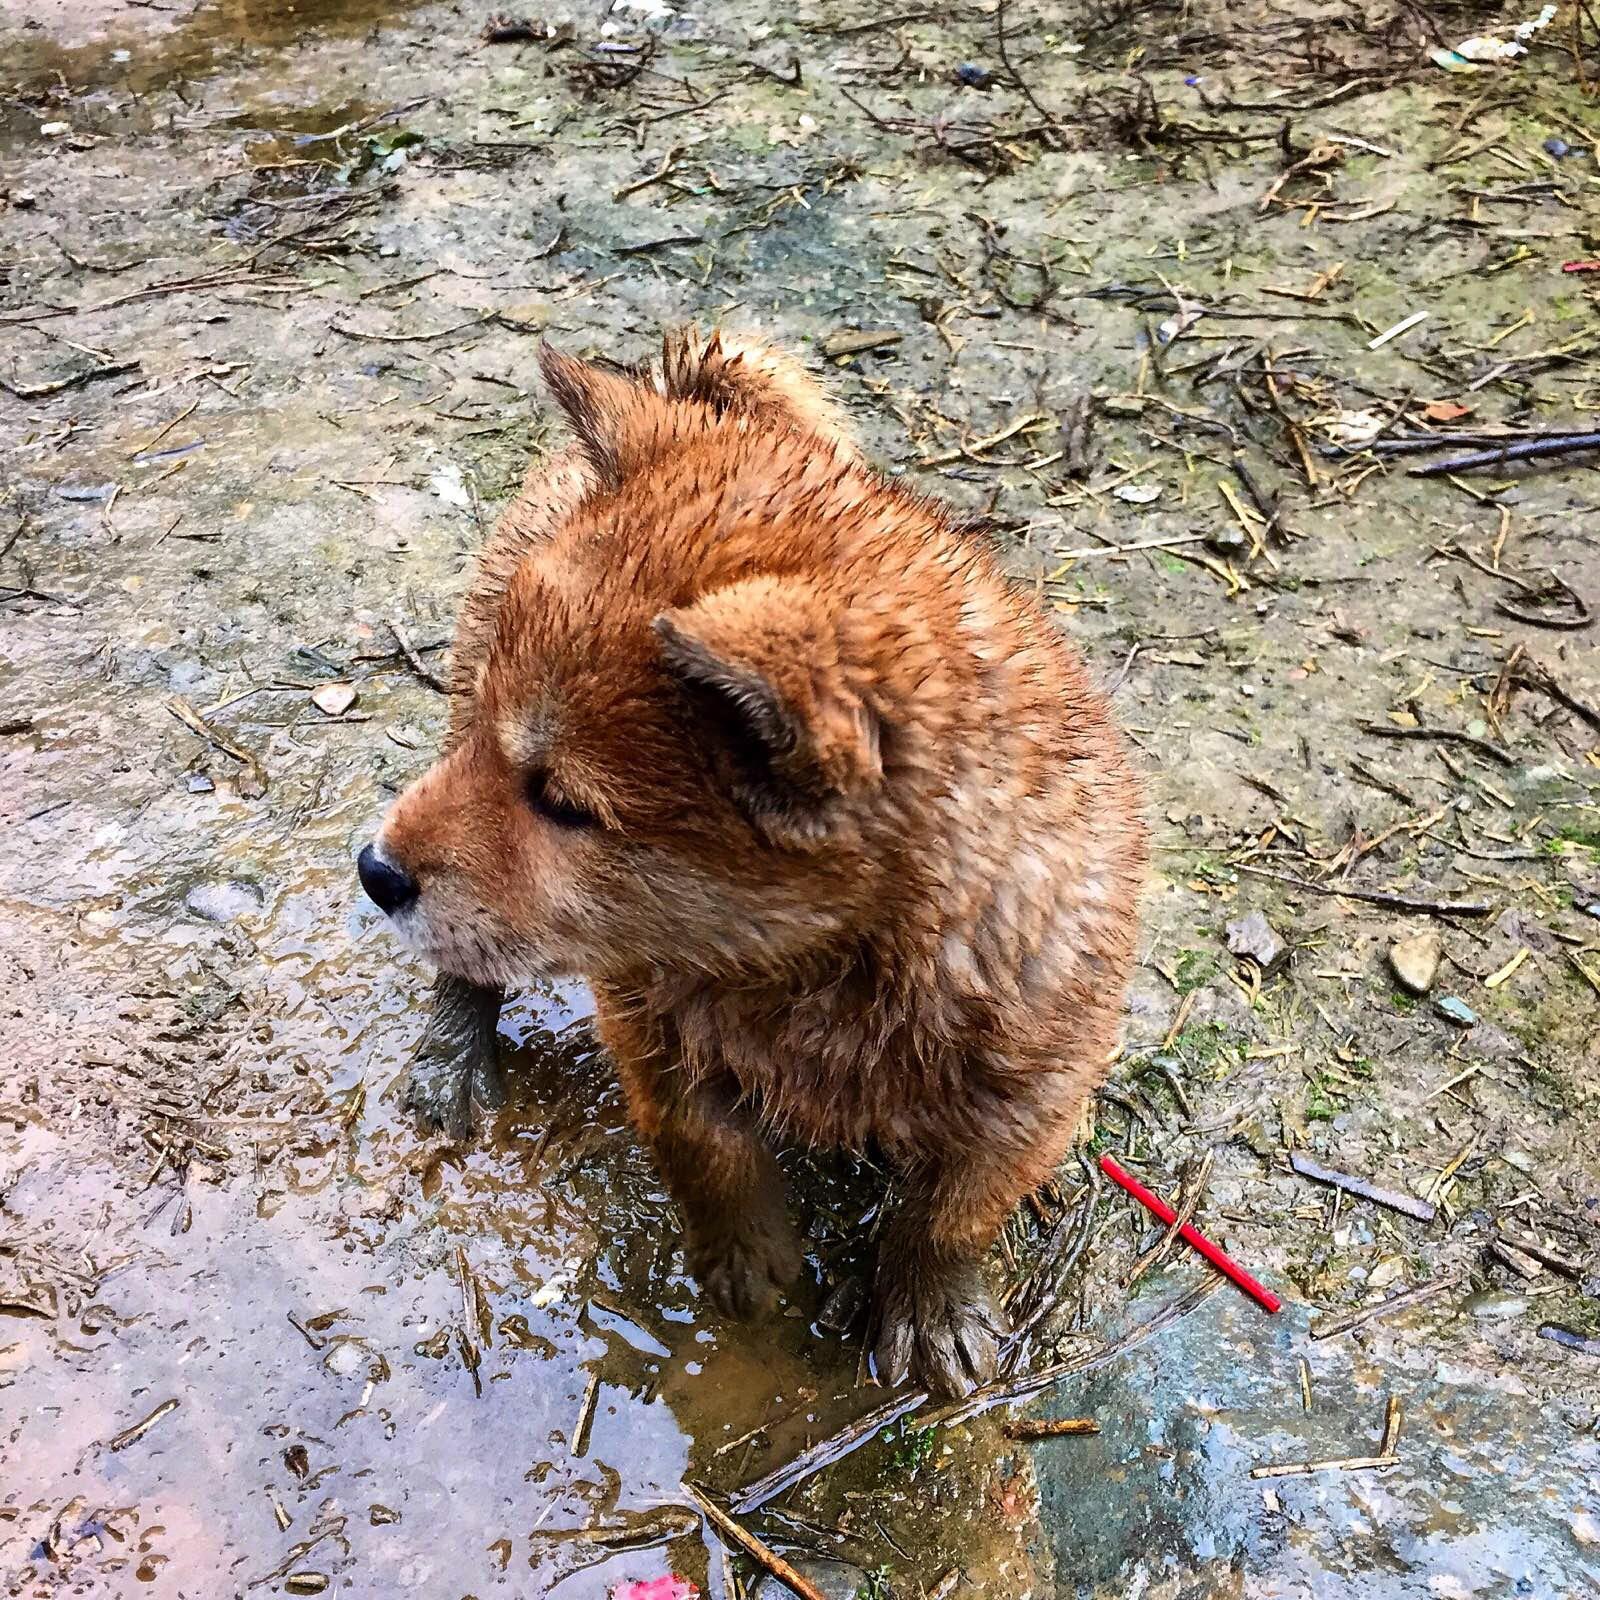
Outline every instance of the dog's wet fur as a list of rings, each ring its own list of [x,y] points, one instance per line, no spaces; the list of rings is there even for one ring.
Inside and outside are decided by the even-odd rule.
[[[626,371],[544,349],[542,368],[576,443],[531,473],[482,553],[455,635],[448,749],[392,806],[361,872],[403,939],[440,968],[440,1020],[423,1047],[422,1104],[456,1125],[491,1094],[493,1019],[502,988],[539,976],[587,979],[637,1127],[684,1214],[693,1274],[716,1307],[742,1317],[769,1310],[802,1263],[768,1137],[881,1152],[897,1169],[899,1197],[880,1241],[870,1339],[879,1378],[960,1394],[993,1375],[1002,1326],[982,1281],[984,1256],[1013,1207],[1061,1160],[1117,1045],[1147,850],[1140,788],[1105,702],[1070,644],[1029,593],[1007,578],[983,535],[865,463],[842,415],[798,362],[758,340],[670,334],[654,370]]]

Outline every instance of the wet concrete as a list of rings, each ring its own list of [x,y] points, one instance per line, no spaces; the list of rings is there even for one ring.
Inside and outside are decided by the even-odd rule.
[[[1491,1376],[1450,1359],[1454,1328],[1435,1325],[1413,1342],[1392,1329],[1374,1349],[1346,1337],[1317,1341],[1301,1308],[1271,1320],[1233,1296],[1218,1296],[1166,1336],[1156,1357],[1122,1362],[1047,1409],[1052,1413],[1095,1416],[1103,1430],[1096,1439],[1066,1439],[1036,1448],[1034,1458],[1060,1594],[1186,1598],[1249,1594],[1395,1600],[1441,1596],[1582,1596],[1600,1587],[1600,1551],[1593,1511],[1600,1493],[1600,1416],[1592,1402],[1547,1406],[1512,1372]],[[1393,1467],[1326,1467],[1312,1474],[1251,1478],[1253,1468],[1382,1457],[1387,1403],[1401,1405]]]

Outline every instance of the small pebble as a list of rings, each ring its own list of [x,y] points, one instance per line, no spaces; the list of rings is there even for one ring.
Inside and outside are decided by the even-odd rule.
[[[1264,972],[1271,973],[1281,965],[1289,954],[1289,947],[1260,911],[1254,911],[1243,917],[1226,924],[1227,947],[1234,956],[1252,958]]]
[[[218,923],[230,923],[260,913],[264,898],[259,886],[236,880],[199,885],[192,889],[186,897],[185,904],[189,910],[206,921]]]
[[[1489,1289],[1469,1296],[1465,1303],[1465,1308],[1471,1316],[1484,1320],[1499,1320],[1520,1316],[1526,1312],[1528,1303],[1525,1299],[1505,1291]]]
[[[341,717],[357,703],[358,695],[354,687],[347,683],[336,683],[323,684],[311,692],[310,698],[313,705],[326,716]]]
[[[1389,960],[1395,976],[1404,989],[1417,996],[1427,994],[1433,985],[1439,969],[1442,947],[1440,938],[1436,933],[1424,932],[1396,943],[1389,949]]]
[[[323,1364],[326,1370],[339,1376],[348,1376],[360,1370],[366,1360],[366,1355],[361,1346],[351,1340],[342,1340],[334,1345],[325,1357]]]

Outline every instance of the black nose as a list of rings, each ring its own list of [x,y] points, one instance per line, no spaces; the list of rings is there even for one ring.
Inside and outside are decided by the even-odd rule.
[[[357,870],[363,888],[370,899],[385,913],[394,914],[415,900],[419,892],[419,885],[408,873],[382,859],[372,845],[368,845],[360,853],[357,860]]]

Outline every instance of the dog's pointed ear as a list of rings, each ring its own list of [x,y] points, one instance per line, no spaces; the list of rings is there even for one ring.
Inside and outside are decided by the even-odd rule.
[[[667,669],[683,689],[734,798],[752,822],[773,844],[812,849],[826,841],[840,817],[840,802],[874,787],[883,779],[879,720],[854,687],[841,651],[840,620],[811,588],[798,580],[762,577],[731,584],[688,606],[663,613],[653,620]]]
[[[581,450],[603,486],[614,488],[619,485],[644,441],[654,433],[650,409],[661,407],[661,399],[652,387],[631,374],[566,354],[546,342],[540,345],[538,357],[545,383],[571,424]]]

